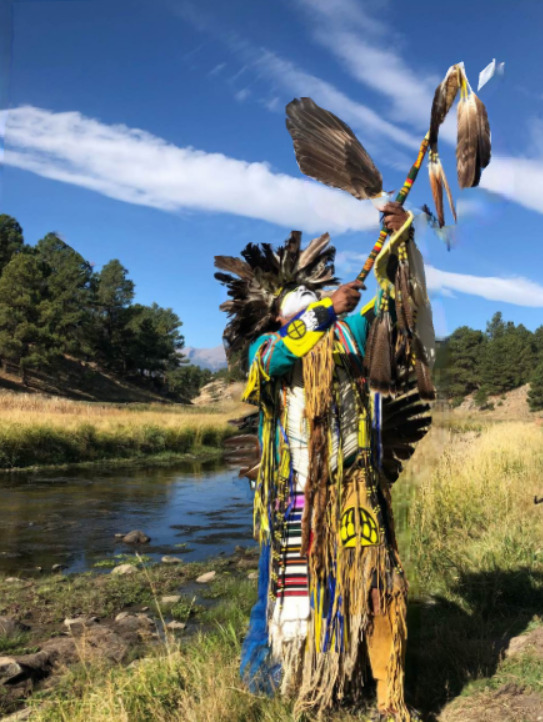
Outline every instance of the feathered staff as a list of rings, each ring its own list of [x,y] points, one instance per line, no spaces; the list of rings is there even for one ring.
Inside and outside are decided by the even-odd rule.
[[[424,302],[426,294],[422,261],[414,244],[403,244],[387,257],[386,275],[394,277],[381,299],[378,316],[372,325],[368,339],[366,358],[370,387],[385,394],[396,391],[398,384],[406,386],[411,371],[415,371],[420,394],[424,398],[434,398],[429,369],[430,360],[427,356],[420,328],[420,317],[425,315]],[[349,127],[332,113],[321,108],[310,98],[300,98],[288,103],[286,126],[293,140],[296,157],[302,172],[326,184],[346,191],[359,200],[383,197],[381,175],[371,158]],[[426,152],[430,146],[429,166],[430,182],[440,228],[444,225],[443,192],[445,187],[455,221],[456,217],[452,195],[438,153],[438,131],[460,90],[461,96],[458,111],[458,132],[457,155],[458,181],[461,188],[476,186],[480,180],[481,170],[488,165],[490,158],[490,133],[487,115],[483,104],[472,91],[465,74],[463,62],[451,67],[436,90],[431,111],[430,129],[421,144],[417,158],[396,198],[403,205],[417,176]],[[384,226],[358,277],[363,282],[383,250],[388,233]],[[397,323],[392,323],[389,304],[394,299]],[[412,276],[411,266],[418,266],[419,276]]]

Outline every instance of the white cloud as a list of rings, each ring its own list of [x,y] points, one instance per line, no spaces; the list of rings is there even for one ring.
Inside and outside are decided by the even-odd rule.
[[[439,293],[447,297],[453,297],[457,293],[471,295],[494,301],[498,301],[524,307],[543,307],[543,286],[523,277],[513,277],[509,278],[480,276],[443,271],[425,263],[426,278],[429,293]],[[336,264],[343,272],[348,272],[355,268],[359,269],[366,259],[365,255],[356,252],[342,251],[337,254]]]
[[[75,112],[57,113],[29,106],[23,106],[7,112],[5,163],[53,179],[87,188],[119,200],[169,211],[195,210],[228,213],[264,220],[289,228],[297,228],[312,232],[339,232],[377,228],[378,214],[369,203],[361,203],[347,195],[316,183],[272,172],[266,162],[250,163],[217,153],[209,153],[189,147],[177,147],[147,132],[122,125],[110,126]],[[6,114],[4,110],[0,115],[0,128]]]
[[[543,161],[522,158],[494,156],[490,164],[483,173],[480,186],[485,189],[489,190],[532,210],[543,213],[543,196],[540,191],[543,186]]]
[[[484,277],[443,271],[427,264],[426,269],[427,284],[429,291],[438,292],[457,292],[480,297],[489,300],[503,302],[525,307],[543,307],[543,286],[523,277],[506,278],[494,277]]]
[[[236,92],[234,96],[237,101],[242,102],[246,100],[250,95],[250,90],[246,87]]]

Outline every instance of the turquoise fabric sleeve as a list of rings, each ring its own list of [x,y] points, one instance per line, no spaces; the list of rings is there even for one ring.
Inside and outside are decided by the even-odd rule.
[[[365,350],[367,334],[369,329],[369,325],[366,317],[359,313],[360,314],[354,314],[344,319],[353,335],[362,357],[365,355]]]
[[[280,376],[286,373],[293,365],[298,357],[288,350],[283,340],[279,338],[277,334],[264,334],[259,337],[250,345],[249,352],[249,365],[252,364],[259,349],[265,344],[269,344],[269,347],[265,350],[263,358],[263,364],[266,371],[270,376]]]

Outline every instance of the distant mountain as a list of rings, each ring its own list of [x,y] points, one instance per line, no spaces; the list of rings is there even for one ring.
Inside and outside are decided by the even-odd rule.
[[[223,345],[222,344],[216,347],[200,349],[192,347],[185,347],[182,352],[185,357],[187,357],[190,363],[212,371],[216,371],[226,367],[227,365],[225,353]]]

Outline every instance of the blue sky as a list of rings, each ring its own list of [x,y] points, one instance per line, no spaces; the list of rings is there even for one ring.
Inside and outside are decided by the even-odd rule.
[[[137,301],[172,307],[181,318],[187,346],[208,347],[219,345],[225,317],[217,310],[225,292],[213,277],[214,254],[237,254],[248,241],[281,243],[293,227],[304,231],[305,240],[328,230],[338,250],[338,274],[351,281],[371,248],[377,232],[379,214],[370,206],[301,176],[284,123],[284,106],[294,97],[308,95],[351,125],[382,171],[385,189],[398,188],[416,155],[416,149],[427,128],[433,91],[450,65],[463,59],[472,85],[476,87],[478,73],[493,57],[506,63],[505,77],[490,82],[479,94],[488,108],[493,137],[493,158],[478,189],[458,192],[454,159],[455,112],[442,129],[439,149],[460,210],[455,246],[450,253],[431,231],[417,235],[425,257],[437,333],[444,334],[463,324],[482,329],[495,311],[532,329],[542,324],[543,295],[541,225],[543,209],[543,90],[541,85],[543,4],[531,0],[442,3],[415,1],[408,4],[378,0],[275,0],[197,0],[107,0],[0,0],[1,128],[5,129],[0,210],[17,217],[30,244],[54,230],[99,268],[113,256],[123,261],[136,285]],[[426,170],[422,170],[412,195],[412,208],[431,201]]]

